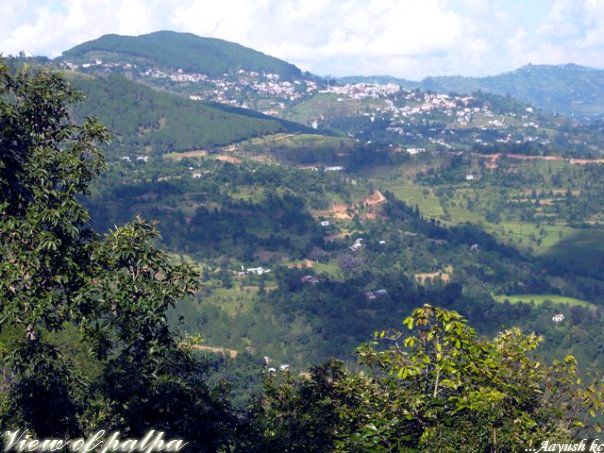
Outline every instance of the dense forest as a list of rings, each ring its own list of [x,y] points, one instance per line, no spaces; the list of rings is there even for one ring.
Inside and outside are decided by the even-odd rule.
[[[211,148],[258,136],[280,132],[299,132],[309,130],[300,125],[247,110],[232,108],[218,104],[197,102],[166,92],[159,92],[138,83],[131,81],[120,75],[110,75],[96,77],[73,75],[72,84],[84,93],[85,101],[74,106],[74,116],[81,119],[88,116],[96,116],[104,122],[115,136],[110,148],[117,155],[153,154]]]

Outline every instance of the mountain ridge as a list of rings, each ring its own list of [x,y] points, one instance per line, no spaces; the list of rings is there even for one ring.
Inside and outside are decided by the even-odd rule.
[[[480,77],[464,76],[430,76],[418,81],[414,81],[385,75],[375,76],[350,76],[337,79],[347,83],[363,82],[376,83],[396,83],[408,89],[417,89],[465,94],[481,91],[512,97],[542,109],[567,115],[586,117],[601,117],[604,113],[604,69],[595,68],[569,63],[558,65],[539,65],[529,64],[516,69],[491,76]]]
[[[94,40],[85,42],[63,52],[62,58],[82,58],[94,56],[95,52],[105,53],[105,57],[129,55],[140,59],[144,62],[151,62],[173,69],[180,68],[187,71],[204,73],[213,76],[240,69],[251,70],[266,70],[277,74],[284,78],[301,77],[302,71],[292,64],[239,44],[221,39],[201,37],[191,33],[185,33],[163,30],[136,36],[130,36],[114,34],[106,34]]]

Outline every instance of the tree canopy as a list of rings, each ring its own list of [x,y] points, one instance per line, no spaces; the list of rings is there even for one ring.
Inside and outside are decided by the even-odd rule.
[[[80,98],[66,81],[54,74],[24,70],[14,74],[2,66],[0,70],[0,251],[0,326],[4,343],[1,349],[3,367],[1,427],[28,429],[37,435],[70,438],[102,428],[141,437],[150,429],[161,429],[174,437],[185,438],[198,451],[217,451],[224,443],[232,419],[220,394],[211,392],[205,384],[203,364],[195,360],[168,328],[166,310],[185,295],[196,290],[199,278],[188,265],[171,263],[166,252],[155,247],[156,227],[139,219],[100,237],[88,227],[89,216],[78,200],[103,167],[103,159],[97,147],[109,138],[106,129],[92,117],[79,124],[70,123],[68,113],[69,105]],[[79,368],[69,348],[59,348],[55,338],[66,331],[74,337],[71,345],[86,345],[85,363],[92,364],[88,369]]]

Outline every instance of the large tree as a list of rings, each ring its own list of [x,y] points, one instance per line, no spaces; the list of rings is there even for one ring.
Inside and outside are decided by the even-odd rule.
[[[70,105],[81,97],[59,74],[23,68],[16,70],[0,65],[0,330],[3,377],[1,384],[0,427],[27,428],[39,436],[74,437],[101,429],[119,429],[125,436],[142,436],[151,428],[187,440],[196,451],[218,451],[226,442],[233,420],[220,394],[215,394],[205,385],[203,368],[169,330],[165,312],[180,299],[198,288],[198,277],[188,265],[172,263],[167,253],[155,247],[156,227],[140,219],[100,237],[90,229],[88,213],[78,201],[105,165],[99,147],[110,138],[105,128],[91,117],[76,125],[69,118]],[[83,345],[87,347],[82,359],[72,353]]]
[[[505,331],[491,341],[479,338],[458,313],[426,305],[417,309],[404,322],[410,331],[409,335],[395,330],[376,333],[375,341],[358,349],[360,362],[367,367],[360,373],[347,371],[339,362],[312,369],[310,380],[297,380],[287,373],[267,378],[265,394],[256,403],[252,411],[254,421],[246,447],[249,451],[386,452],[418,451],[441,452],[516,452],[540,446],[546,439],[550,443],[579,441],[582,437],[599,430],[594,417],[603,412],[604,396],[602,382],[584,385],[578,375],[575,360],[572,355],[548,365],[533,355],[540,339],[534,335],[525,335],[516,329]]]

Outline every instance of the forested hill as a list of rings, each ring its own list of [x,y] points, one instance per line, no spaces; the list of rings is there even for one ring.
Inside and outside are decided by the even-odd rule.
[[[348,77],[341,80],[346,83],[366,81],[371,82],[395,82],[409,89],[420,89],[446,93],[451,92],[470,94],[479,90],[501,95],[510,95],[518,100],[532,104],[542,109],[570,115],[597,117],[604,115],[604,70],[586,67],[573,64],[559,65],[533,65],[529,64],[516,70],[489,77],[470,77],[454,76],[428,77],[419,82],[383,76],[357,77]]]
[[[528,65],[513,71],[490,77],[478,78],[456,77],[437,77],[424,79],[421,84],[421,88],[442,91],[455,91],[464,93],[481,90],[504,95],[508,95],[550,111],[555,111],[566,114],[589,115],[599,115],[604,114],[604,70],[585,67],[572,64],[565,65]]]
[[[122,148],[132,152],[162,153],[198,149],[204,147],[220,146],[253,137],[280,132],[301,132],[309,130],[298,124],[267,116],[257,112],[218,104],[190,100],[177,95],[155,90],[116,74],[93,77],[76,73],[69,73],[73,85],[85,94],[85,101],[75,105],[74,110],[76,118],[96,116],[105,124],[116,137],[112,145],[115,150]]]
[[[181,69],[187,72],[202,73],[215,78],[225,73],[240,70],[274,73],[285,79],[297,78],[301,77],[301,70],[294,65],[238,44],[218,39],[200,37],[193,34],[168,31],[159,31],[153,33],[137,36],[124,36],[113,34],[105,35],[95,40],[86,42],[64,52],[63,56],[70,59],[102,57],[106,61],[113,59],[130,59],[132,63],[146,64],[172,69]]]

